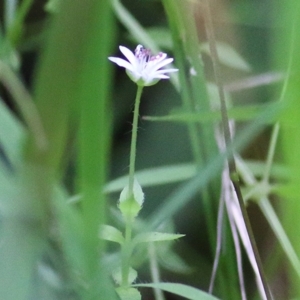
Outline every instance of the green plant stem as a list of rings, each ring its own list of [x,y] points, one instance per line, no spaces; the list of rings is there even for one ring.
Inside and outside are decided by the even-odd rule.
[[[124,287],[128,286],[128,281],[130,264],[131,248],[132,227],[132,221],[129,219],[127,219],[126,222],[125,237],[125,241],[123,245],[122,246],[122,287]]]
[[[7,37],[10,43],[13,47],[15,47],[19,41],[22,34],[25,17],[26,17],[33,3],[33,0],[25,0],[21,2],[21,3],[15,14],[15,17],[10,26],[7,35]]]
[[[209,0],[204,0],[204,11],[206,32],[208,37],[212,60],[214,73],[216,82],[218,89],[220,99],[222,120],[226,148],[230,150],[231,141],[231,137],[228,117],[225,99],[225,94],[223,84],[221,78],[221,74],[219,66],[219,59],[216,44],[210,8]],[[257,247],[253,232],[247,212],[242,194],[241,192],[239,179],[234,158],[233,153],[229,153],[228,163],[230,175],[233,184],[239,203],[241,211],[249,237],[250,242],[252,247],[255,258],[265,294],[267,300],[271,300],[272,298],[270,290],[264,272],[263,267]]]
[[[272,166],[273,161],[275,153],[275,150],[278,138],[280,126],[279,123],[276,123],[273,128],[269,147],[268,152],[265,168],[263,176],[262,183],[268,184]]]
[[[131,146],[130,153],[129,177],[129,180],[128,199],[133,193],[134,176],[135,170],[136,151],[137,137],[138,121],[139,111],[140,101],[142,93],[143,87],[138,85],[137,92],[135,100],[134,112],[132,130]]]
[[[141,97],[143,89],[143,86],[138,85],[134,108],[133,117],[132,133],[130,153],[129,175],[128,192],[128,196],[127,194],[128,199],[132,197],[133,193],[134,178],[135,168],[136,152],[137,136],[138,123],[139,109]],[[132,218],[126,218],[125,221],[126,225],[125,234],[125,241],[122,247],[122,286],[128,286],[128,280],[130,264],[131,248],[132,224]]]
[[[12,69],[8,65],[1,61],[0,62],[0,81],[11,95],[12,99],[23,119],[26,124],[31,132],[35,140],[37,147],[41,150],[45,150],[48,145],[46,134],[43,126],[42,121],[36,106],[31,96],[23,84],[19,79]]]
[[[148,247],[148,251],[150,267],[152,282],[154,283],[158,283],[161,281],[160,278],[159,266],[158,265],[156,251],[154,242],[149,242]],[[154,291],[154,295],[156,300],[165,300],[164,294],[163,294],[162,290],[158,289],[159,288],[154,288],[153,291]]]

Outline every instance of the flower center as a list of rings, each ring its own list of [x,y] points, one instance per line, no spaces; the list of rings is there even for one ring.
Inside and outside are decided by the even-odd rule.
[[[164,54],[161,52],[153,57],[151,54],[151,50],[149,49],[144,48],[142,45],[138,45],[135,50],[135,56],[138,60],[143,69],[144,68],[145,68],[148,62],[154,62],[154,61],[159,59]]]

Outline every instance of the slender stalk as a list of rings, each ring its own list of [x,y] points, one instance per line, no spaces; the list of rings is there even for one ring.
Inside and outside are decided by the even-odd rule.
[[[132,224],[131,220],[126,220],[125,238],[125,242],[122,247],[122,286],[124,287],[128,286],[128,282],[130,265],[131,247],[132,228]]]
[[[128,197],[130,197],[133,193],[134,176],[135,170],[136,151],[137,137],[138,121],[139,111],[140,101],[142,93],[143,87],[144,86],[138,86],[135,101],[134,112],[132,130],[131,146],[130,153],[129,177],[129,186],[128,193],[129,193]]]
[[[208,293],[212,294],[214,286],[216,276],[220,258],[222,245],[222,229],[224,213],[224,197],[221,195],[219,203],[218,215],[217,220],[217,241],[215,255],[213,266],[212,273],[210,281]]]
[[[34,102],[26,88],[15,73],[8,65],[1,61],[0,62],[0,81],[11,95],[14,102],[22,117],[32,134],[35,140],[37,147],[41,150],[45,150],[48,145],[46,134],[44,129],[40,115]]]
[[[272,133],[269,147],[268,152],[265,168],[263,176],[262,183],[268,184],[271,171],[271,169],[275,153],[275,150],[279,134],[279,132],[280,126],[278,122],[274,125]]]
[[[137,136],[138,123],[139,109],[140,103],[143,87],[138,85],[137,92],[135,100],[133,116],[132,134],[131,143],[130,153],[129,174],[128,193],[127,198],[129,199],[132,197],[133,193],[134,178],[135,168],[136,152]],[[125,220],[126,227],[125,232],[125,241],[122,247],[122,286],[128,286],[128,281],[130,265],[131,248],[132,228],[132,221],[133,221],[131,217],[127,217]]]
[[[159,265],[158,267],[156,251],[155,247],[154,242],[149,242],[148,246],[148,250],[150,266],[152,282],[154,283],[158,283],[161,281],[160,278]],[[165,300],[164,294],[163,293],[161,289],[153,288],[154,292],[155,300]]]
[[[241,250],[239,238],[236,224],[235,223],[233,213],[231,208],[230,210],[230,199],[231,195],[225,195],[225,200],[228,217],[231,230],[234,243],[237,265],[239,281],[242,300],[246,300],[247,299],[246,294],[245,283],[243,273],[242,255]]]
[[[15,47],[19,40],[22,34],[23,27],[24,21],[33,3],[33,0],[23,0],[25,1],[21,1],[20,5],[16,11],[14,20],[11,22],[7,35],[9,41],[12,46]]]
[[[220,99],[222,120],[226,148],[230,150],[231,139],[228,116],[227,111],[225,99],[225,94],[223,85],[220,74],[219,61],[214,32],[211,13],[210,9],[209,0],[204,0],[204,14],[206,30],[207,35],[212,58],[213,68],[216,82],[218,89]],[[235,161],[232,152],[228,159],[228,163],[230,175],[240,206],[242,214],[249,237],[261,279],[262,283],[267,299],[271,300],[272,298],[263,269],[262,263],[260,257],[257,247],[253,232],[247,212],[244,202],[240,187],[239,179],[237,174]]]

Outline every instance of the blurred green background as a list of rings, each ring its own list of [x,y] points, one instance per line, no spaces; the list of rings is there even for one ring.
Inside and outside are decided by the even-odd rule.
[[[1,173],[1,234],[5,245],[0,252],[1,299],[113,299],[112,286],[103,268],[98,268],[99,253],[114,251],[115,247],[96,239],[99,225],[103,222],[123,227],[115,212],[119,191],[99,198],[99,190],[108,182],[128,173],[132,117],[136,88],[124,71],[109,62],[107,56],[122,56],[117,45],[122,45],[134,50],[139,41],[139,32],[118,9],[118,1],[62,1],[61,5],[53,0],[46,10],[46,1],[7,1],[0,3],[1,21],[1,60],[10,67],[32,95],[38,111],[38,118],[25,101],[18,102],[1,74],[2,126],[0,143]],[[287,1],[285,6],[278,1],[223,0],[210,2],[217,41],[228,44],[239,54],[238,58],[221,49],[222,79],[230,96],[231,106],[260,105],[257,112],[263,112],[264,106],[279,99],[290,53],[290,39],[295,40],[293,47],[297,48],[299,38],[291,35],[294,17],[298,10],[294,1]],[[187,235],[172,245],[182,264],[182,272],[165,268],[161,269],[161,280],[188,284],[207,291],[214,257],[221,173],[219,169],[206,187],[191,195],[172,217],[174,232]],[[157,85],[143,89],[138,136],[136,170],[195,162],[195,151],[190,133],[191,122],[148,121],[146,116],[163,116],[184,111],[183,97],[171,81],[161,81]],[[170,17],[171,6],[168,1],[148,0],[125,0],[121,3],[149,35],[144,39],[175,58],[174,66],[179,67],[193,96],[195,112],[209,111],[206,95],[197,93],[205,83],[201,78],[196,82],[189,73],[194,58],[192,45],[197,48],[197,36],[204,49],[207,41],[201,1],[184,1],[182,5],[190,8],[182,11],[182,22],[189,19],[194,25],[195,35],[191,32],[190,39],[184,35],[191,27],[177,33]],[[275,236],[257,204],[249,201],[248,209],[255,236],[275,299],[286,299],[296,296],[299,279],[288,267],[289,263]],[[240,299],[233,243],[227,218],[224,224],[224,241],[219,272],[217,276],[215,294],[222,299]],[[144,187],[146,197],[140,219],[151,221],[166,199],[170,199],[184,183],[170,182],[162,185]],[[240,152],[244,160],[266,161],[274,118],[250,136]],[[291,106],[295,113],[285,132],[292,126],[293,136],[287,134],[276,149],[275,162],[282,162],[284,157],[291,163],[299,164],[289,150],[294,146],[297,153],[297,115],[299,87],[296,80],[288,88],[288,99],[296,98]],[[297,224],[298,206],[297,201],[286,204],[280,200],[287,195],[297,199],[299,169],[291,172],[297,186],[292,191],[283,189],[271,198],[280,220],[284,220],[296,251],[298,247],[296,230],[282,213],[287,205],[287,210]],[[201,170],[216,158],[217,150],[212,123],[197,122],[197,150],[203,154]],[[249,299],[259,299],[252,270],[244,251],[244,275]],[[207,51],[202,52],[203,67],[199,50],[199,65],[209,83],[214,81],[211,58]],[[146,259],[139,267],[138,282],[151,282],[148,263]],[[36,140],[43,139],[43,131],[33,131],[40,119],[48,143],[46,150],[36,144]],[[245,134],[251,120],[250,116],[247,121],[236,121],[236,134]],[[76,194],[83,195],[81,201],[70,208],[65,200]],[[151,290],[143,289],[143,299],[154,299]],[[166,299],[182,299],[167,292]],[[281,119],[284,125],[290,115],[286,114]],[[56,196],[52,196],[53,185],[58,189]],[[81,270],[82,276],[76,277],[74,270]],[[293,63],[294,71],[298,75],[297,63]],[[219,98],[209,93],[212,102]],[[243,88],[243,84],[250,82],[251,87]],[[12,112],[11,120],[3,119]],[[91,292],[87,292],[86,286],[92,286]],[[182,92],[184,82],[179,78]],[[13,90],[18,86],[11,80]],[[181,55],[190,55],[179,61]],[[230,65],[224,63],[227,57]],[[32,126],[28,120],[35,120]],[[276,175],[272,180],[277,183]]]

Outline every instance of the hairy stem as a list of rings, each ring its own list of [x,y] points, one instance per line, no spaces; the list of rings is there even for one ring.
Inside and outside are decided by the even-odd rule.
[[[132,223],[130,219],[126,220],[125,239],[125,241],[123,245],[122,246],[122,286],[124,287],[128,286],[129,283],[128,282],[130,265],[131,247],[132,227]]]
[[[138,86],[135,102],[134,111],[133,121],[132,130],[131,146],[130,153],[129,177],[129,182],[128,197],[130,197],[133,193],[134,176],[135,170],[136,151],[137,137],[138,121],[139,111],[140,101],[143,88],[143,86]]]

